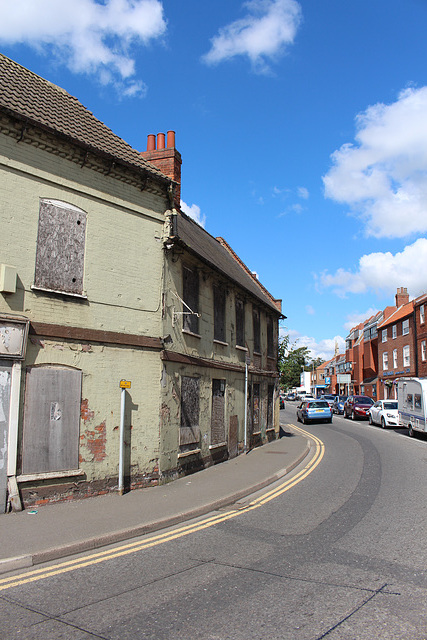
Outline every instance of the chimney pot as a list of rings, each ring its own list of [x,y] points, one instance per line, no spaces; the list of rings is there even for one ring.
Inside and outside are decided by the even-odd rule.
[[[169,130],[167,133],[167,148],[175,148],[175,131]]]
[[[165,134],[163,133],[158,133],[157,136],[157,150],[164,149],[165,149]]]
[[[147,151],[152,151],[156,149],[156,138],[154,134],[149,134],[147,137]]]

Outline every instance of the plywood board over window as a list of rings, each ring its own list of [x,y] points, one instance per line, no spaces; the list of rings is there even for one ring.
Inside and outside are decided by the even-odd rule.
[[[217,379],[212,379],[212,406],[211,429],[211,444],[213,445],[220,444],[225,442],[225,380]]]
[[[79,436],[82,374],[80,370],[55,366],[29,367],[26,377],[26,383],[22,453],[22,474],[40,473],[78,469]]]
[[[226,299],[224,287],[217,285],[213,286],[214,310],[214,339],[218,341],[225,342],[226,340],[225,313],[225,305]]]
[[[235,302],[236,322],[236,345],[238,346],[245,347],[245,305],[243,300],[237,297]]]
[[[181,411],[180,434],[180,445],[182,450],[194,448],[199,445],[200,441],[199,412],[199,378],[186,376],[182,376],[181,381]]]
[[[199,275],[196,269],[192,269],[184,266],[183,269],[183,329],[192,333],[198,334],[199,330],[199,320],[198,316],[199,308]]]
[[[36,288],[81,295],[83,291],[84,259],[86,227],[86,213],[79,208],[61,201],[42,199],[40,203],[34,285]]]

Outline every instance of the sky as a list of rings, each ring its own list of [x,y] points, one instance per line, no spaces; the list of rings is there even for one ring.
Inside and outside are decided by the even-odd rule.
[[[182,161],[182,209],[197,220],[212,236],[223,236],[272,294],[282,300],[281,334],[289,334],[292,344],[309,347],[313,357],[332,358],[336,342],[341,351],[350,328],[393,302],[397,287],[407,287],[412,298],[427,290],[427,0],[214,0],[72,0],[0,0],[0,52],[75,95],[94,115],[135,148],[144,152],[148,134],[174,130]]]

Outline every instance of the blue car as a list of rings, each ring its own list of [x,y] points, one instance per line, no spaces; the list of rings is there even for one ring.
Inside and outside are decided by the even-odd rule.
[[[339,395],[341,396],[336,396],[333,404],[332,409],[333,413],[335,413],[339,415],[343,415],[344,413],[344,403],[347,399],[348,395]]]
[[[311,400],[302,402],[297,409],[297,421],[307,424],[310,422],[325,422],[332,423],[332,412],[331,408],[326,400]]]

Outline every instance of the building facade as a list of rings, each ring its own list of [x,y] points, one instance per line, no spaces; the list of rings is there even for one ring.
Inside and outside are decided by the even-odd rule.
[[[10,502],[14,507],[98,494],[118,487],[120,433],[124,438],[124,471],[126,488],[150,486],[223,459],[275,436],[278,429],[277,382],[277,342],[280,301],[275,301],[224,242],[212,237],[178,210],[181,160],[172,131],[158,136],[157,148],[140,153],[121,140],[68,93],[0,55],[0,171],[2,224],[0,270],[0,438],[5,444],[0,453],[0,513]],[[121,381],[126,381],[124,416],[121,412]]]

